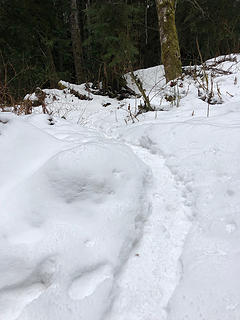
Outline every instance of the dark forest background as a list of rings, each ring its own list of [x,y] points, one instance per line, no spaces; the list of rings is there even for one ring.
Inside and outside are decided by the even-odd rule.
[[[74,64],[71,34],[71,0],[0,0],[0,87],[4,88],[9,91],[14,98],[18,99],[28,92],[34,91],[35,87],[55,87],[60,79],[75,83],[79,82],[77,78]],[[122,74],[131,69],[145,68],[161,64],[161,55],[157,17],[155,4],[154,0],[104,0],[100,1],[88,0],[78,0],[78,21],[81,34],[82,64],[82,80],[96,82],[116,74]],[[239,52],[240,36],[240,2],[236,0],[178,0],[176,4],[176,21],[183,65],[196,64],[200,63],[199,52],[197,48],[198,42],[203,60],[225,54]]]

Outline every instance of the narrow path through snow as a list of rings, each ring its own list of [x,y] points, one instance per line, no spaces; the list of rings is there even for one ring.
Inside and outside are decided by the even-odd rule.
[[[142,238],[133,250],[117,281],[117,293],[114,301],[113,306],[108,318],[110,320],[146,320],[167,319],[167,305],[179,281],[182,273],[180,259],[186,237],[191,226],[190,211],[184,185],[180,183],[165,164],[165,159],[157,154],[153,154],[144,148],[129,145],[136,155],[152,169],[153,177],[153,183],[152,187],[149,191],[149,195],[152,206],[152,213],[144,227]]]

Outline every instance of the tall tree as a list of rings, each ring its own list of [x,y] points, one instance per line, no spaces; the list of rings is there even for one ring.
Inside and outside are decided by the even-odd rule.
[[[83,54],[82,45],[81,34],[79,24],[79,13],[77,4],[77,0],[71,0],[71,13],[70,18],[71,32],[72,46],[74,61],[75,70],[77,82],[80,83],[84,82],[85,78],[84,76],[83,65]]]
[[[176,21],[179,39],[181,46],[182,61],[185,65],[190,64],[197,64],[201,63],[196,43],[197,38],[203,60],[226,54],[239,52],[240,46],[240,2],[237,0],[196,0],[182,0],[177,2]]]
[[[158,17],[159,28],[161,47],[161,56],[165,71],[165,76],[167,82],[176,78],[181,75],[181,62],[180,51],[177,33],[175,21],[175,4],[176,0],[156,0],[156,5]]]
[[[92,59],[92,63],[91,63],[95,70],[94,78],[100,83],[104,91],[109,94],[119,92],[126,84],[124,77],[124,75],[128,70],[129,63],[134,64],[136,56],[138,55],[135,38],[135,31],[133,28],[133,17],[138,16],[138,9],[122,0],[103,0],[100,2],[93,2],[86,12],[88,17],[88,22],[87,26],[88,30],[88,38],[85,42],[85,46],[88,45],[90,49],[91,53],[88,58]]]

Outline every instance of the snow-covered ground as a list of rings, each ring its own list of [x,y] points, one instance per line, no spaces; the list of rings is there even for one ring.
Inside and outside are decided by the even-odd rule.
[[[136,98],[120,101],[88,93],[84,87],[63,83],[67,87],[86,95],[93,100],[80,100],[67,90],[46,90],[48,106],[51,116],[41,114],[41,108],[35,108],[33,114],[28,116],[16,116],[10,113],[0,112],[0,319],[7,320],[185,320],[240,320],[240,314],[240,65],[240,56],[236,56],[235,61],[209,60],[204,69],[198,68],[173,84],[165,86],[162,66],[137,71],[156,111],[136,115],[137,106],[141,99]]]

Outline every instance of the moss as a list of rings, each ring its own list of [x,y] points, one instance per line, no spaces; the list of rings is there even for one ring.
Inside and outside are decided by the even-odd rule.
[[[59,81],[58,84],[59,89],[62,90],[67,89],[67,87],[63,85],[61,81]]]
[[[166,79],[167,82],[176,78],[181,75],[182,71],[181,66],[181,62],[180,51],[177,33],[175,21],[175,0],[156,0],[158,14],[160,34],[161,49],[162,57],[162,61],[164,66]]]

